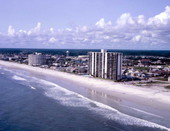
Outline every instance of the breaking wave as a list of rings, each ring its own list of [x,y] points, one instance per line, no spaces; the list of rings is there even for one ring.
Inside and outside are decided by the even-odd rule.
[[[29,87],[34,90],[36,89],[36,88],[32,86]]]
[[[126,125],[135,125],[145,127],[158,128],[162,129],[169,130],[169,129],[165,127],[155,123],[145,120],[131,116],[124,114],[113,108],[109,106],[96,101],[94,101],[90,99],[72,91],[70,91],[56,84],[45,80],[39,79],[39,83],[46,85],[45,87],[44,85],[45,95],[58,101],[63,105],[65,106],[78,107],[82,107],[97,113],[111,120],[115,120],[116,121],[122,123]]]
[[[12,78],[15,80],[24,81],[26,81],[26,79],[16,75],[15,74]]]
[[[37,78],[33,77],[29,77],[22,74],[24,77],[24,78],[20,76],[14,75],[12,78],[19,81],[27,81],[28,83],[27,79],[29,79],[29,82],[33,82],[38,84],[45,91],[44,93],[46,96],[56,100],[60,103],[65,106],[74,107],[79,107],[86,108],[91,111],[103,116],[104,117],[108,119],[113,120],[126,125],[134,125],[144,127],[157,128],[166,130],[170,130],[169,129],[161,125],[138,118],[124,114],[117,110],[112,107],[109,106],[96,101],[94,101],[77,93],[66,89],[52,82]],[[30,88],[35,90],[36,88],[32,86],[29,86]],[[35,86],[38,88],[40,88],[39,87]]]

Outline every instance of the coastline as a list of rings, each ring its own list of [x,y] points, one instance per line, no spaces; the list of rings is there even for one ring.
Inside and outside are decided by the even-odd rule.
[[[139,108],[141,111],[147,107],[151,108],[149,110],[143,110],[149,112],[147,113],[152,113],[159,116],[166,118],[169,120],[170,118],[169,109],[170,111],[170,92],[163,92],[163,91],[150,88],[147,88],[137,87],[133,85],[126,85],[122,83],[118,83],[108,80],[100,79],[72,74],[64,72],[56,71],[50,69],[46,69],[42,68],[29,66],[27,65],[9,62],[4,61],[0,61],[0,66],[4,66],[10,68],[17,68],[22,69],[36,73],[47,75],[49,75],[58,79],[58,80],[65,81],[69,82],[71,84],[76,85],[76,87],[84,88],[88,88],[91,92],[96,93],[100,93],[98,94],[113,97],[118,101],[120,100],[124,100],[129,102],[140,106],[142,108]]]
[[[15,67],[40,73],[48,75],[50,75],[73,81],[81,84],[85,84],[89,86],[92,86],[92,88],[104,89],[104,90],[117,92],[125,94],[133,95],[137,95],[138,96],[143,97],[146,99],[151,99],[151,98],[163,103],[170,104],[170,90],[166,92],[161,92],[161,90],[151,89],[153,88],[148,88],[136,87],[138,86],[128,84],[120,83],[109,80],[97,78],[83,76],[69,73],[65,72],[61,72],[56,70],[47,69],[38,67],[35,67],[23,64],[16,63],[3,61],[0,60],[0,65],[1,65],[9,67]],[[152,95],[151,97],[148,95]]]

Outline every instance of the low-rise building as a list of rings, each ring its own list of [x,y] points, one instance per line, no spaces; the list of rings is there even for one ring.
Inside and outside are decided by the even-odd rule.
[[[40,53],[36,53],[28,55],[28,65],[35,66],[39,66],[47,64],[46,63],[46,59],[45,55],[44,55]]]

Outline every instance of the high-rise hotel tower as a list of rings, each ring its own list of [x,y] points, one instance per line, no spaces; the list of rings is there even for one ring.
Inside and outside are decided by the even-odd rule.
[[[89,74],[95,77],[99,77],[101,78],[115,80],[113,81],[119,80],[121,79],[122,71],[122,58],[123,54],[121,53],[107,52],[107,50],[102,49],[101,52],[89,52]]]

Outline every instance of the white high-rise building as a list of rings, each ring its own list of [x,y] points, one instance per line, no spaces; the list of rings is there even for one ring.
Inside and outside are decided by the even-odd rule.
[[[107,52],[107,50],[102,49],[101,52],[89,52],[89,74],[95,77],[100,77],[106,79],[116,80],[120,80],[122,75],[122,58],[123,54],[121,53]]]
[[[43,54],[39,53],[36,53],[28,55],[28,65],[34,66],[38,66],[46,64],[46,58]]]

